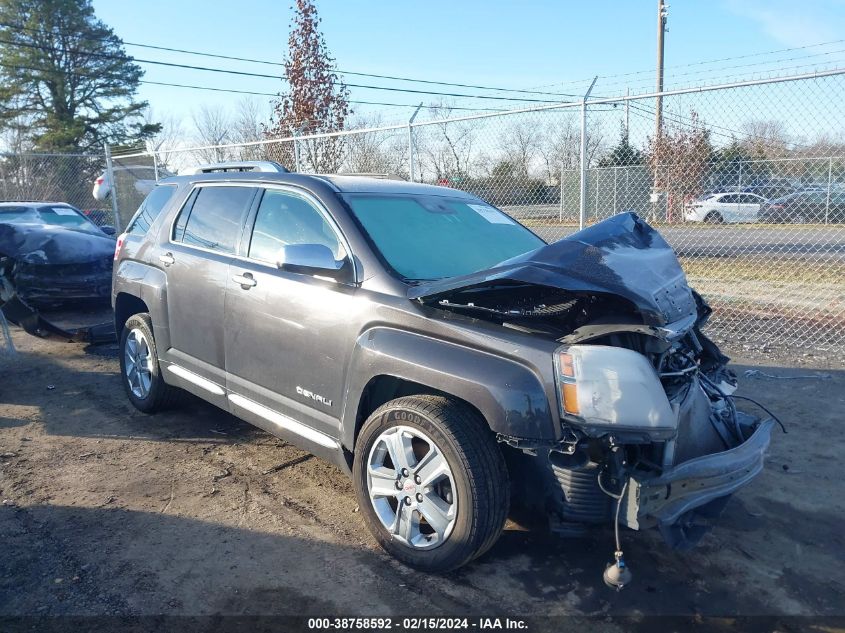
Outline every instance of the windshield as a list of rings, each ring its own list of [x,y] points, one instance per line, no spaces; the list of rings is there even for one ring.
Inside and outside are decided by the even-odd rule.
[[[407,280],[429,280],[464,275],[489,268],[498,263],[543,246],[544,242],[530,231],[497,209],[480,201],[424,195],[402,195],[348,194],[343,196],[375,247],[394,271]]]
[[[96,232],[97,228],[74,208],[65,205],[32,207],[26,206],[14,206],[0,207],[0,222],[15,222],[57,225],[69,228],[91,232]]]

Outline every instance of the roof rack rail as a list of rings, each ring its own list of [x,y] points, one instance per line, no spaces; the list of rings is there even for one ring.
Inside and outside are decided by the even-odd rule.
[[[381,179],[404,181],[408,179],[398,174],[388,173],[350,172],[340,173],[320,174],[318,175],[333,176],[346,176],[365,177]]]
[[[234,161],[204,164],[188,168],[180,172],[181,175],[195,175],[207,173],[244,172],[287,173],[290,171],[280,164],[274,161],[267,161],[247,160],[245,161]]]

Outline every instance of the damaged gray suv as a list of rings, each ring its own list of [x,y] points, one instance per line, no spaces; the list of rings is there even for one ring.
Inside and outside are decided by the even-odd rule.
[[[149,414],[165,408],[186,391],[336,464],[352,476],[363,518],[381,546],[404,563],[432,572],[457,568],[482,554],[497,541],[513,503],[542,513],[556,532],[575,535],[604,526],[659,529],[670,545],[686,549],[702,537],[733,492],[749,483],[761,470],[774,422],[738,412],[733,402],[734,376],[726,367],[728,359],[700,332],[711,310],[688,284],[674,253],[658,233],[633,213],[620,214],[551,244],[477,197],[452,189],[372,177],[292,174],[271,163],[208,166],[191,175],[166,178],[151,192],[117,242],[112,295],[123,383],[132,405]],[[617,539],[616,561],[604,572],[607,582],[618,588],[629,580]]]

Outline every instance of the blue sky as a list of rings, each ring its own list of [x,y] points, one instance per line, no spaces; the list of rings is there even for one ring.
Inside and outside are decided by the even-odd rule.
[[[530,88],[562,84],[547,89],[565,92],[582,92],[585,83],[572,83],[595,75],[612,76],[598,83],[604,94],[645,91],[654,86],[656,2],[652,0],[595,0],[588,2],[542,0],[518,2],[467,0],[385,1],[317,0],[324,35],[340,69],[511,88]],[[845,43],[704,66],[686,66],[700,61],[741,56],[841,39],[845,33],[845,0],[677,0],[669,7],[669,31],[666,36],[667,86],[685,85],[716,76],[745,76],[764,67],[757,64],[769,58],[781,66],[845,63]],[[240,3],[191,0],[147,0],[141,4],[117,0],[93,0],[97,14],[127,42],[137,42],[246,57],[281,61],[285,53],[291,11],[289,2],[254,0]],[[281,86],[280,81],[147,66],[145,79],[262,92],[276,92]],[[186,119],[202,104],[234,105],[240,97],[175,88],[143,86],[140,93],[158,112],[171,112]],[[216,60],[129,47],[128,51],[136,57],[265,73],[274,67]],[[437,98],[353,88],[352,99],[406,103],[429,102]],[[409,109],[356,107],[360,113],[382,110],[384,121],[405,120]],[[347,82],[425,88],[417,85],[348,77]],[[516,107],[521,104],[462,100],[461,105]]]

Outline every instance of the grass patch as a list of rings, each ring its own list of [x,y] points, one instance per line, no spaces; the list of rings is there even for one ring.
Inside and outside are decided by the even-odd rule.
[[[845,262],[829,261],[809,261],[805,259],[774,259],[766,257],[754,258],[683,257],[679,259],[687,275],[692,278],[703,278],[724,281],[758,281],[796,283],[811,285],[816,284],[832,284],[843,285],[845,278]]]

